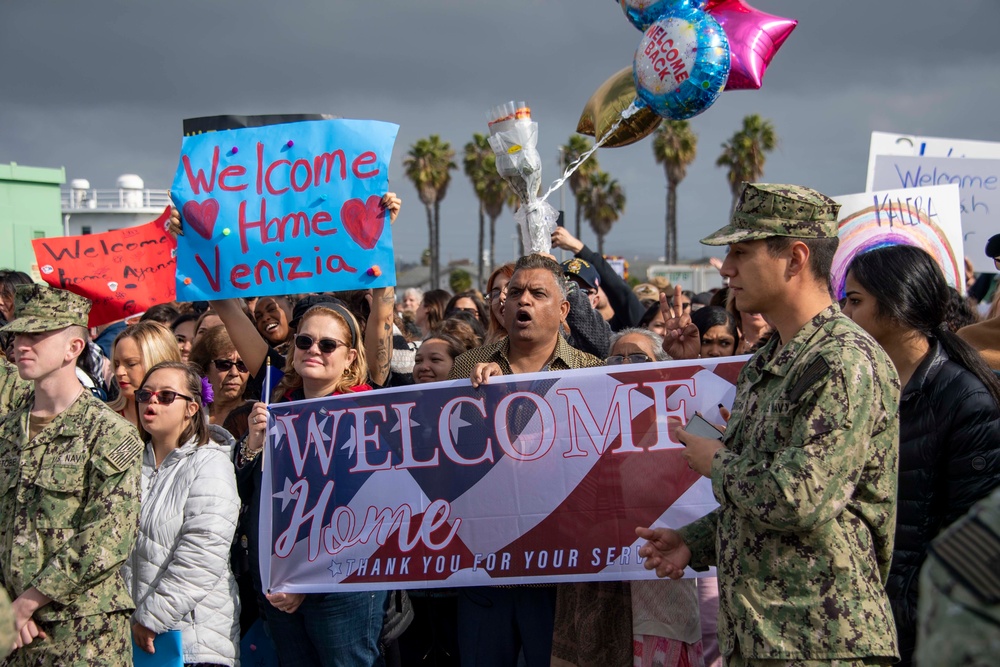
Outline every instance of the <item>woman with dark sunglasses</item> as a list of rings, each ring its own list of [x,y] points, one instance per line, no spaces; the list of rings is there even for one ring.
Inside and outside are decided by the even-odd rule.
[[[239,634],[237,586],[229,564],[230,550],[240,506],[231,456],[232,438],[223,430],[208,424],[203,413],[205,384],[194,368],[180,362],[163,362],[150,369],[135,392],[140,435],[146,444],[142,465],[142,500],[137,541],[122,571],[136,606],[132,619],[133,638],[139,649],[152,654],[155,636],[171,630],[181,631],[184,664],[237,666]]]
[[[242,360],[231,340],[225,326],[217,326],[205,332],[191,350],[190,360],[209,381],[214,395],[213,400],[208,406],[210,424],[224,426],[228,417],[234,410],[244,404],[243,395],[249,376],[249,370]]]
[[[470,314],[485,328],[488,323],[488,314],[487,307],[484,301],[477,292],[470,290],[453,295],[445,307],[445,318],[451,317],[454,313],[463,312]]]
[[[385,591],[317,594],[274,593],[264,595],[257,562],[251,562],[263,614],[283,664],[300,666],[375,665],[380,659],[379,640],[383,625],[386,597]],[[342,305],[331,303],[312,307],[301,318],[284,371],[284,375],[274,394],[275,403],[370,390],[365,352],[355,317]],[[252,484],[251,512],[259,511],[261,476],[261,452],[264,445],[267,417],[266,404],[256,403],[250,415],[249,432],[237,459],[237,467],[241,485]],[[256,516],[247,521],[250,559],[256,561],[258,553],[258,533]]]

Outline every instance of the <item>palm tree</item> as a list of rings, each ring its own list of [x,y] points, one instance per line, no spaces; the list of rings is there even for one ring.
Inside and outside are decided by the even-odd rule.
[[[420,139],[412,145],[404,161],[406,175],[417,189],[420,201],[424,204],[427,214],[430,253],[431,287],[435,289],[439,287],[440,269],[440,220],[439,211],[440,201],[445,197],[450,180],[450,170],[457,168],[452,159],[456,155],[448,142],[442,142],[439,135],[432,135],[428,138]]]
[[[478,265],[478,285],[481,289],[485,282],[485,276],[492,271],[494,260],[494,245],[496,220],[502,212],[507,194],[507,184],[496,170],[496,158],[485,135],[476,132],[472,140],[465,145],[463,163],[465,173],[471,180],[479,202],[479,242]],[[484,268],[484,231],[486,217],[490,217],[489,264],[488,268]]]
[[[599,171],[590,177],[589,187],[581,192],[577,199],[578,206],[582,207],[585,215],[598,239],[598,253],[604,255],[604,238],[610,231],[612,226],[620,217],[624,213],[626,200],[623,190],[617,180],[611,178],[607,172]]]
[[[752,114],[743,118],[742,128],[734,133],[731,138],[722,144],[723,151],[716,162],[716,166],[728,168],[727,179],[732,193],[731,214],[734,210],[741,190],[742,182],[756,182],[763,176],[766,154],[777,146],[777,137],[772,123],[756,114]]]
[[[599,165],[596,157],[593,156],[584,163],[579,168],[569,179],[569,187],[576,200],[575,223],[575,236],[580,239],[581,231],[581,210],[579,193],[588,188],[591,176],[599,171]],[[579,134],[571,136],[566,144],[560,147],[562,156],[562,169],[576,161],[580,156],[592,148],[590,140]]]
[[[677,263],[677,231],[676,192],[678,184],[686,177],[687,168],[696,157],[697,145],[697,137],[691,129],[687,120],[673,121],[667,120],[656,132],[653,143],[653,151],[656,162],[663,165],[667,181],[665,260],[671,264]]]

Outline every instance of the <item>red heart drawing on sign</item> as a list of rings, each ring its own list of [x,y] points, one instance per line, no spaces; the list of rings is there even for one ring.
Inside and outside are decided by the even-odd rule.
[[[211,239],[213,234],[215,224],[219,211],[219,205],[216,199],[208,199],[203,202],[189,201],[185,203],[182,209],[183,217],[186,223],[205,239]]]
[[[363,249],[370,250],[374,248],[382,234],[384,227],[386,211],[381,204],[381,197],[377,195],[372,195],[364,202],[357,198],[348,200],[343,204],[341,211],[341,219],[345,229],[350,237]]]

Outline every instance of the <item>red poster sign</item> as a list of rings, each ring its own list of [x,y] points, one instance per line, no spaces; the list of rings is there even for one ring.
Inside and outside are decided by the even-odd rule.
[[[35,239],[32,243],[41,276],[50,285],[84,296],[94,302],[89,317],[89,326],[98,326],[136,315],[155,305],[175,300],[176,240],[167,230],[170,213],[169,206],[155,221],[138,226],[104,233],[78,236]]]

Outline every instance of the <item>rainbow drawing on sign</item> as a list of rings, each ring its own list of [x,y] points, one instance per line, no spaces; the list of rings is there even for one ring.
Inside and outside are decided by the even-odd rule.
[[[866,208],[850,215],[839,222],[839,232],[840,244],[833,260],[831,275],[832,283],[837,299],[843,299],[845,295],[845,283],[847,271],[855,256],[877,248],[895,245],[907,245],[921,248],[930,254],[938,263],[948,284],[958,289],[964,282],[964,268],[945,232],[927,212],[901,201],[893,201]]]

